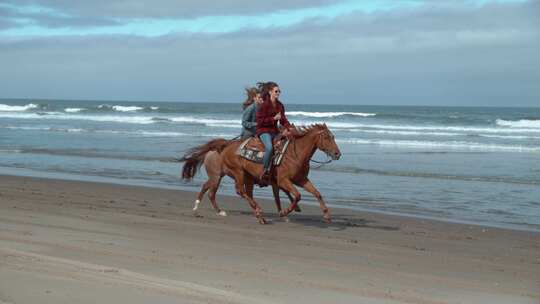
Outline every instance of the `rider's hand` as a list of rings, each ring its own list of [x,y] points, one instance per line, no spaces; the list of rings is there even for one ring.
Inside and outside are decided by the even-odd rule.
[[[281,118],[281,113],[279,113],[274,116],[274,120],[280,120]]]
[[[285,135],[286,137],[291,135],[291,131],[288,129],[284,129],[282,133],[284,137]]]

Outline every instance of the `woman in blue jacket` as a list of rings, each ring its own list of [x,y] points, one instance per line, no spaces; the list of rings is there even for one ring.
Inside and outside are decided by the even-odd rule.
[[[254,88],[246,88],[246,92],[247,98],[243,104],[242,127],[241,138],[246,139],[255,135],[257,123],[256,122],[256,115],[258,106],[262,103],[262,99],[260,93],[258,89],[253,87]]]

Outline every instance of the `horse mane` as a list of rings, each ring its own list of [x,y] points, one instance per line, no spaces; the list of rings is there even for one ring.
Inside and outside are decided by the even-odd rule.
[[[299,138],[303,137],[309,133],[313,131],[317,131],[327,129],[327,128],[326,124],[316,123],[315,124],[307,125],[303,125],[296,127],[295,126],[294,138]]]

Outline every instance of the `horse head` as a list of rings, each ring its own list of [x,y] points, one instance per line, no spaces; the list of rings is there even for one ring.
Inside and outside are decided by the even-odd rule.
[[[337,160],[342,156],[339,148],[335,141],[335,138],[331,131],[328,128],[326,124],[317,125],[317,133],[318,137],[316,140],[316,147],[334,160]]]

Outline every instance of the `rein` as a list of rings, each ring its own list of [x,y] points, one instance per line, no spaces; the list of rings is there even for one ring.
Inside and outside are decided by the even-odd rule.
[[[330,158],[329,157],[327,161],[320,161],[314,160],[310,158],[310,160],[309,161],[314,163],[321,164],[318,166],[313,168],[316,169],[320,168],[323,166],[332,162],[332,159]],[[293,140],[293,146],[294,144],[293,151],[296,159],[298,159],[298,155],[296,149],[296,140]],[[319,137],[322,135],[323,131],[319,131],[318,133]],[[328,155],[327,156],[328,158]]]

